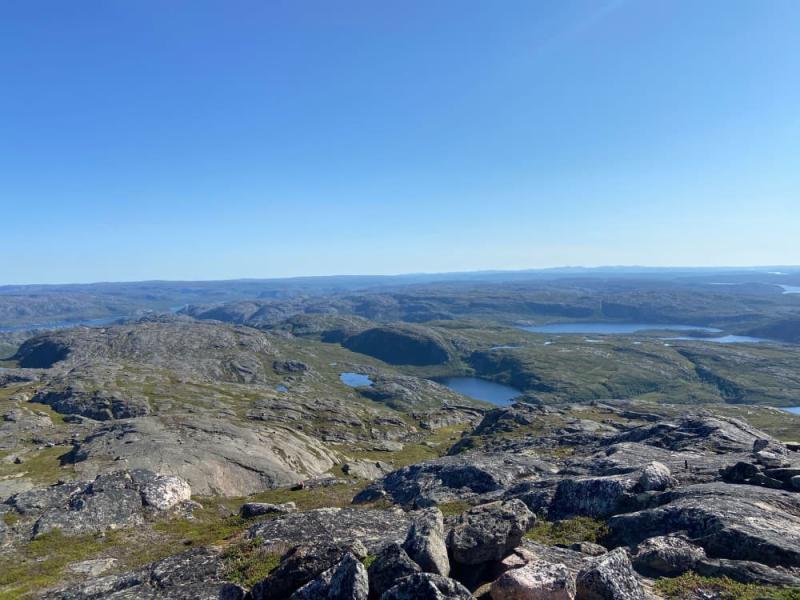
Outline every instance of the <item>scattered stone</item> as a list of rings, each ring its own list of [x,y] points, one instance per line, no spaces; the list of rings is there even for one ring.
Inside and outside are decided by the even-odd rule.
[[[103,559],[98,559],[88,560],[72,564],[68,566],[68,569],[74,573],[80,574],[92,578],[98,577],[112,568],[116,565],[117,560],[113,558],[107,558]]]
[[[354,461],[342,464],[342,471],[346,474],[353,477],[372,480],[380,477],[393,470],[391,465],[382,461]]]
[[[285,514],[296,511],[296,506],[294,502],[290,502],[279,504],[253,502],[249,502],[242,505],[239,512],[243,518],[252,518],[269,514]]]

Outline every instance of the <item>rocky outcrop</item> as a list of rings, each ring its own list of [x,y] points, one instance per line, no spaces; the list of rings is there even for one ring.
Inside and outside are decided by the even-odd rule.
[[[389,474],[356,496],[354,502],[369,502],[386,494],[395,503],[407,506],[423,507],[456,500],[477,500],[482,498],[491,499],[492,495],[498,496],[516,480],[554,473],[556,469],[546,461],[530,456],[520,456],[497,453],[466,452],[455,456],[449,456],[405,467]]]
[[[136,526],[143,522],[147,510],[163,511],[168,510],[190,498],[192,490],[186,482],[176,477],[161,475],[145,470],[115,472],[99,476],[93,482],[73,482],[32,490],[18,494],[7,501],[19,514],[37,517],[32,530],[34,537],[57,529],[67,536]]]
[[[326,508],[288,514],[255,525],[248,530],[248,538],[260,538],[265,543],[293,546],[312,543],[333,544],[352,543],[355,539],[364,544],[369,552],[374,554],[390,543],[403,543],[410,525],[410,519],[402,511]]]
[[[390,364],[401,365],[433,365],[445,363],[450,359],[450,353],[446,342],[437,334],[431,330],[425,328],[406,325],[373,327],[343,340],[342,345],[353,351],[372,356]]]
[[[210,548],[199,548],[152,563],[139,570],[124,574],[93,578],[80,586],[54,591],[46,595],[47,600],[96,600],[103,599],[130,600],[142,598],[169,598],[177,600],[243,600],[245,593],[244,588],[224,580],[224,567],[218,551]]]
[[[252,518],[272,514],[285,514],[296,511],[296,506],[294,502],[289,502],[280,504],[253,502],[249,502],[241,505],[239,513],[243,518]]]
[[[106,392],[98,390],[85,390],[74,385],[70,385],[63,389],[55,389],[45,388],[34,395],[31,401],[51,406],[57,412],[68,415],[75,414],[99,421],[104,421],[112,419],[124,419],[143,416],[150,414],[150,408],[146,398],[138,397],[124,397],[119,394]]]
[[[613,517],[608,521],[611,532],[611,542],[632,546],[652,537],[684,532],[712,557],[756,561],[769,566],[800,566],[800,495],[790,492],[743,485],[731,485],[717,482],[683,487],[665,494],[660,506]]]
[[[321,442],[300,432],[278,427],[245,428],[227,421],[197,415],[173,418],[167,423],[156,417],[138,418],[101,427],[76,445],[69,459],[81,473],[91,476],[96,474],[100,467],[113,461],[132,469],[145,469],[177,476],[189,482],[195,493],[201,495],[217,494],[228,496],[242,496],[258,492],[271,487],[296,483],[311,475],[327,472],[337,460]]]

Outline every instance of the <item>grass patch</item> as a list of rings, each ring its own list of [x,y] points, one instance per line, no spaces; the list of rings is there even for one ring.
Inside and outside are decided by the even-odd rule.
[[[230,546],[221,556],[224,563],[224,578],[247,587],[251,587],[264,579],[279,565],[282,554],[275,551],[274,547],[264,545],[260,539],[251,540]]]
[[[59,582],[64,568],[69,564],[86,559],[117,543],[121,531],[110,532],[104,535],[90,535],[69,537],[62,535],[60,531],[55,530],[33,540],[19,550],[13,558],[7,558],[0,561],[0,599],[25,598]]]
[[[444,517],[453,516],[458,516],[470,508],[472,508],[470,504],[464,501],[453,501],[455,502],[443,503],[438,505],[439,510],[441,511]]]
[[[4,463],[0,465],[0,477],[12,477],[21,473],[35,483],[44,484],[51,484],[61,479],[69,480],[74,478],[75,472],[71,465],[65,466],[61,465],[60,457],[68,453],[70,448],[62,446],[57,446],[36,451],[36,450],[20,455],[23,461],[21,464]]]
[[[711,597],[723,600],[756,600],[762,598],[767,598],[777,600],[800,600],[800,588],[780,588],[772,586],[739,583],[725,577],[721,578],[703,577],[692,572],[688,572],[676,578],[662,578],[657,580],[654,585],[654,591],[667,598],[676,600],[703,597]]]
[[[567,545],[580,542],[586,542],[599,543],[608,533],[608,528],[605,522],[587,517],[577,517],[572,519],[551,522],[542,520],[537,521],[533,528],[526,533],[525,537],[535,542],[546,545]]]

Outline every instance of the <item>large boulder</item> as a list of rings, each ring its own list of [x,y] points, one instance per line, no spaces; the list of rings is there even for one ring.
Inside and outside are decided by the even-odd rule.
[[[583,600],[644,600],[645,595],[639,579],[633,569],[627,553],[623,548],[618,548],[599,557],[590,559],[577,575],[576,582],[577,597]]]
[[[402,579],[415,574],[421,572],[420,566],[410,558],[404,549],[398,544],[394,543],[385,547],[376,557],[368,569],[369,589],[369,595],[371,599],[376,599]]]
[[[38,536],[57,529],[66,535],[75,535],[136,526],[143,522],[145,510],[167,510],[190,498],[191,490],[186,482],[176,477],[165,476],[142,470],[131,471],[119,471],[98,476],[92,483],[79,482],[54,486],[38,490],[30,490],[11,499],[10,504],[23,514],[40,514],[33,527],[33,535]]]
[[[704,550],[680,537],[674,536],[661,536],[647,539],[639,545],[633,560],[633,564],[637,571],[648,576],[678,576],[688,571],[695,570],[698,562],[706,558]]]
[[[325,571],[316,578],[299,589],[291,596],[291,600],[367,600],[369,588],[366,569],[360,561],[352,554],[348,552],[335,566]]]
[[[146,397],[125,396],[100,390],[84,390],[75,385],[70,385],[62,389],[54,389],[46,388],[38,392],[32,397],[31,401],[51,406],[56,412],[67,415],[77,414],[92,419],[102,421],[113,419],[122,419],[145,416],[151,412]]]
[[[438,575],[426,573],[419,573],[405,578],[384,593],[379,600],[474,600],[473,595],[460,583],[452,579]]]
[[[282,557],[279,566],[271,572],[268,577],[255,585],[251,591],[252,600],[278,600],[288,598],[296,591],[338,564],[348,554],[360,560],[366,557],[367,551],[361,543],[357,542],[330,544],[310,544],[294,547]]]
[[[528,600],[532,598],[539,600],[574,600],[576,591],[576,578],[564,564],[555,564],[537,560],[533,560],[521,567],[509,570],[499,577],[491,586],[490,591],[492,600]]]
[[[553,517],[560,518],[566,518],[576,516],[588,516],[596,518],[603,518],[629,509],[635,505],[636,497],[637,480],[627,475],[615,475],[602,477],[567,479],[562,480],[558,485],[552,502],[550,512]]]
[[[400,510],[379,510],[326,508],[314,510],[287,514],[253,525],[248,531],[248,538],[260,538],[266,543],[277,545],[290,546],[310,544],[347,544],[358,540],[374,555],[389,543],[403,543],[410,525],[410,518]]]
[[[669,467],[662,463],[657,461],[653,461],[644,466],[641,471],[638,478],[638,488],[642,491],[663,491],[675,485],[676,482],[671,473]]]
[[[244,518],[252,518],[272,514],[285,514],[296,511],[296,506],[294,502],[290,502],[278,504],[255,502],[249,502],[242,505],[239,512],[240,516]]]
[[[535,515],[519,500],[515,499],[508,501],[500,501],[478,506],[462,513],[449,533],[447,544],[454,561],[463,565],[477,565],[492,561],[498,561],[519,545],[522,538],[535,521]]]
[[[444,530],[444,523],[441,511],[437,507],[423,510],[416,514],[403,545],[404,549],[410,558],[420,565],[423,571],[445,576],[450,575],[450,568]]]

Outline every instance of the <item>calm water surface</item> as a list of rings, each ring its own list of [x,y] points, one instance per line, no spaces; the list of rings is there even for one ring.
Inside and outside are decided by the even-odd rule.
[[[523,393],[510,386],[497,383],[474,377],[447,377],[435,380],[440,384],[444,385],[452,390],[474,399],[486,401],[501,406],[510,405],[513,399],[521,395]]]
[[[800,294],[800,286],[795,286],[781,285],[780,287],[784,289],[783,293],[786,294]]]
[[[351,387],[371,386],[374,382],[367,376],[362,374],[351,372],[345,372],[340,374],[340,380],[345,384]]]
[[[537,326],[519,326],[524,330],[537,333],[566,334],[594,334],[598,335],[631,334],[639,332],[656,330],[665,331],[702,331],[712,333],[722,331],[714,328],[689,325],[638,323],[612,323],[600,322],[598,323],[559,323]]]

